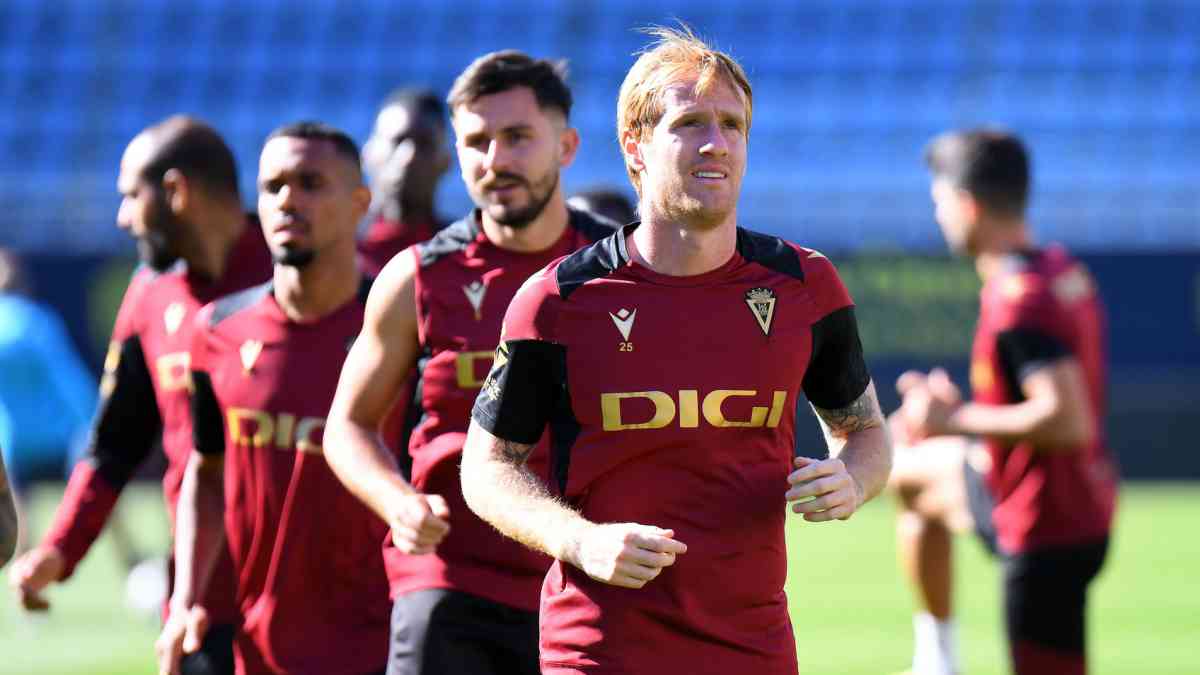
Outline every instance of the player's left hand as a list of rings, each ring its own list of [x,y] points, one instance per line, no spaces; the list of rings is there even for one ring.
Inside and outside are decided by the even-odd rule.
[[[788,477],[789,488],[785,495],[785,501],[793,502],[792,509],[795,513],[803,514],[804,519],[811,522],[849,519],[865,501],[865,494],[860,484],[850,473],[843,462],[838,457],[821,460],[805,457],[797,457],[794,461],[795,470]]]
[[[204,637],[207,632],[209,622],[206,610],[200,606],[194,606],[190,608],[173,608],[155,644],[155,648],[159,666],[159,675],[180,675],[180,662],[183,655],[194,653],[200,649]]]
[[[906,380],[907,372],[900,380],[897,387],[903,397],[899,414],[914,440],[956,433],[950,423],[951,417],[963,402],[961,392],[942,368],[934,368],[928,376],[918,381],[913,377]]]

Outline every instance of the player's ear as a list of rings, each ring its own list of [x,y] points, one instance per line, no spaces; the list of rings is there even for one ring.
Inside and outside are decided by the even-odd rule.
[[[966,190],[961,188],[956,190],[958,197],[957,201],[962,222],[973,223],[978,221],[981,214],[982,206],[979,201],[973,194]]]
[[[567,126],[561,130],[559,135],[560,153],[559,163],[561,168],[566,168],[573,162],[580,146],[581,140],[577,129],[573,127]]]
[[[176,215],[183,213],[188,207],[190,203],[190,186],[187,178],[179,169],[172,168],[165,172],[162,179],[162,187],[169,206]]]
[[[640,173],[645,167],[641,151],[641,135],[631,129],[627,129],[622,132],[621,139],[622,151],[627,165],[635,171]]]
[[[364,217],[369,209],[371,201],[371,193],[369,188],[364,184],[360,184],[353,189],[351,196],[357,216],[356,222]]]

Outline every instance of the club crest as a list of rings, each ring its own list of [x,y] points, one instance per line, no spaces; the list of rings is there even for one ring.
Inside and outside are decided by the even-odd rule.
[[[248,340],[241,345],[239,351],[244,374],[250,374],[263,348],[263,342],[256,340]]]
[[[163,316],[164,325],[169,336],[173,335],[180,327],[186,315],[187,311],[184,305],[179,302],[172,302],[165,310]]]
[[[762,330],[765,336],[769,336],[777,299],[774,291],[767,288],[758,287],[747,291],[745,295],[745,301],[751,311],[754,318]]]

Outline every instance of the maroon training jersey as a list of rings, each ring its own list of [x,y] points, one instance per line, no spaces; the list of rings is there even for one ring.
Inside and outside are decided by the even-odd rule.
[[[366,232],[358,241],[359,258],[365,272],[372,277],[377,276],[384,266],[397,254],[409,247],[427,240],[433,236],[438,228],[438,224],[423,222],[397,222],[380,217],[370,223]]]
[[[1028,441],[1011,445],[994,439],[985,442],[993,461],[987,479],[995,501],[993,514],[1001,548],[1010,554],[1047,546],[1083,543],[1108,534],[1116,499],[1116,472],[1103,434],[1106,409],[1106,316],[1089,272],[1062,248],[1054,245],[1042,251],[1009,257],[1003,270],[987,281],[981,291],[981,313],[972,353],[971,380],[974,399],[980,403],[1002,405],[1022,402],[1021,377],[1061,357],[1074,356],[1084,373],[1094,415],[1095,440],[1091,445],[1070,451],[1041,452]]]
[[[218,283],[206,283],[187,271],[182,263],[166,273],[156,273],[144,266],[133,276],[118,313],[104,366],[99,409],[94,423],[89,457],[75,466],[66,492],[44,541],[62,551],[68,563],[64,578],[70,575],[104,526],[123,488],[160,439],[168,462],[162,485],[172,530],[181,481],[192,447],[190,419],[188,412],[189,353],[195,312],[204,304],[220,296],[263,282],[271,275],[271,259],[256,217],[248,216],[245,232],[230,254],[224,277]],[[228,556],[222,556],[203,602],[215,624],[233,623],[237,616],[233,601],[234,575]]]
[[[238,673],[319,673],[358,675],[380,669],[386,664],[391,603],[378,544],[388,531],[386,524],[340,484],[321,452],[326,417],[348,349],[362,327],[367,284],[358,297],[327,316],[307,324],[289,320],[277,304],[268,284],[223,299],[202,310],[193,351],[195,446],[200,453],[225,453],[225,523],[227,539],[238,574],[237,601],[244,620],[234,642]]]
[[[491,243],[481,230],[477,211],[438,233],[433,239],[411,250],[417,258],[416,303],[421,350],[417,394],[421,418],[410,438],[412,484],[423,492],[443,496],[449,505],[451,530],[432,555],[408,556],[395,549],[389,536],[384,547],[393,596],[427,588],[452,588],[531,612],[537,610],[538,588],[551,560],[501,536],[466,506],[459,481],[459,465],[472,405],[492,362],[506,308],[519,286],[532,274],[553,260],[612,233],[612,226],[584,211],[569,210],[569,225],[560,239],[545,251],[530,254],[505,250]],[[536,470],[544,474],[545,454],[543,450],[532,460]]]
[[[794,674],[798,663],[786,598],[785,493],[794,455],[794,416],[801,390],[820,408],[841,409],[861,396],[869,382],[849,296],[831,263],[823,255],[776,238],[738,229],[736,253],[721,268],[693,277],[662,276],[630,260],[625,243],[636,222],[609,238],[552,265],[529,280],[510,305],[496,362],[474,409],[474,420],[499,438],[531,444],[550,426],[553,481],[566,500],[593,522],[635,522],[672,529],[689,550],[640,590],[597,583],[576,567],[555,562],[541,587],[541,665],[546,673],[719,673]]]

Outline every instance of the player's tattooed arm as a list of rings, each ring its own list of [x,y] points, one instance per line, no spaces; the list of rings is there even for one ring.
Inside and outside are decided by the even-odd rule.
[[[18,535],[18,522],[15,499],[10,486],[3,460],[0,457],[0,566],[6,564],[15,552]]]
[[[892,445],[872,381],[857,399],[843,407],[835,409],[813,408],[819,420],[832,457],[840,458],[861,489],[863,501],[869,500],[880,492],[885,486],[892,462]]]

